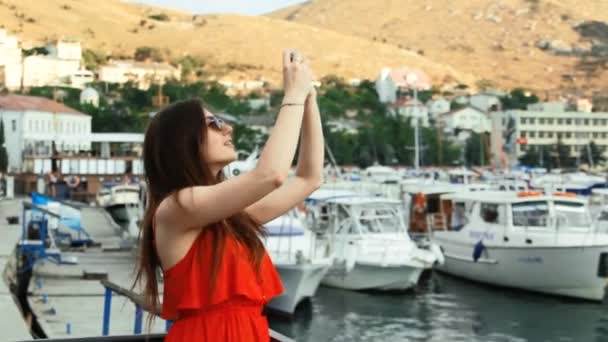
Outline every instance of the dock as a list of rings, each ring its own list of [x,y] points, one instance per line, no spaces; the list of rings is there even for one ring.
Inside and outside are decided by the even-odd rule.
[[[97,207],[84,206],[80,208],[82,225],[90,235],[95,245],[88,247],[83,246],[62,251],[61,255],[67,259],[76,258],[77,263],[72,265],[54,263],[48,260],[38,261],[33,268],[27,296],[28,302],[40,328],[49,339],[97,337],[102,336],[103,329],[106,288],[103,283],[126,289],[131,289],[134,277],[134,268],[137,255],[132,243],[121,238],[121,227],[116,224],[105,210]],[[0,267],[7,274],[15,274],[14,249],[21,235],[21,223],[8,226],[6,216],[18,216],[21,222],[22,199],[0,202],[0,229],[8,232],[0,242]],[[137,324],[136,305],[128,298],[113,293],[110,309],[108,336],[124,336],[133,335],[138,331]],[[0,328],[9,332],[10,340],[32,340],[30,328],[23,318],[11,293],[4,282],[0,288],[0,309],[8,318],[0,321]],[[167,322],[157,316],[149,330],[147,323],[147,315],[144,314],[142,334],[161,334],[166,332]],[[293,341],[274,331],[270,331],[273,341]],[[135,293],[140,293],[139,289],[135,288]],[[158,289],[162,291],[162,283]]]
[[[20,211],[20,200],[0,200],[0,234],[2,237],[0,240],[0,272],[2,276],[0,283],[0,312],[2,312],[2,318],[0,321],[0,331],[2,331],[3,339],[10,341],[31,339],[31,335],[28,326],[25,321],[12,294],[9,289],[8,276],[5,272],[7,265],[11,259],[14,251],[16,243],[19,239],[21,232],[21,226],[18,224],[9,225],[6,217],[18,215]]]

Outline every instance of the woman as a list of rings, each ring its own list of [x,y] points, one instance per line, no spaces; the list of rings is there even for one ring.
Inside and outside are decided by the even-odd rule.
[[[283,214],[303,200],[321,184],[324,147],[321,125],[310,69],[294,49],[283,52],[284,98],[275,125],[255,168],[250,172],[224,180],[220,170],[237,158],[231,138],[232,128],[194,100],[175,103],[156,114],[147,128],[144,145],[144,164],[148,186],[148,204],[143,222],[137,280],[143,281],[145,296],[152,310],[158,311],[157,268],[163,269],[164,277],[163,303],[160,312],[162,318],[174,321],[165,341],[269,341],[268,323],[262,312],[264,304],[283,291],[281,283],[259,237],[264,231],[261,225]],[[296,176],[286,180],[300,135],[301,141]]]

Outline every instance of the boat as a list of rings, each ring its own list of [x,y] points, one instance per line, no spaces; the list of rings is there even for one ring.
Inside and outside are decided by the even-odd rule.
[[[575,173],[553,174],[542,175],[531,179],[530,185],[533,190],[541,190],[550,193],[558,191],[561,192],[569,192],[584,196],[588,196],[592,194],[593,189],[602,188],[608,188],[608,184],[605,178],[581,172]]]
[[[142,214],[142,188],[139,184],[133,183],[106,183],[102,189],[97,193],[97,204],[105,209],[111,216],[113,220],[125,229],[125,234],[132,238],[136,238],[139,234],[138,221]]]
[[[278,272],[285,290],[283,294],[274,298],[266,306],[277,313],[289,316],[294,316],[297,307],[302,301],[307,300],[314,296],[322,280],[332,263],[333,259],[332,255],[317,257],[313,254],[314,244],[314,237],[312,232],[306,228],[300,216],[293,210],[288,213],[264,225],[267,230],[267,234],[264,239],[265,246]]]
[[[308,203],[309,208],[307,215],[311,228],[317,235],[317,253],[333,253],[334,262],[322,281],[323,285],[350,290],[406,290],[416,286],[423,271],[431,269],[437,258],[434,253],[418,248],[410,238],[403,220],[402,205],[400,201],[382,197],[374,197],[348,194],[344,192],[321,191],[313,193]]]
[[[452,218],[452,222],[463,223],[458,226],[452,224],[449,229],[432,231],[432,241],[439,245],[445,257],[445,264],[436,266],[439,271],[478,282],[548,294],[598,301],[603,300],[608,273],[608,234],[598,231],[592,222],[587,202],[569,193],[544,194],[540,192],[465,192],[442,195],[441,204],[445,215]]]
[[[364,179],[373,182],[383,184],[396,184],[401,180],[401,176],[398,171],[393,168],[376,164],[365,169],[362,173]]]

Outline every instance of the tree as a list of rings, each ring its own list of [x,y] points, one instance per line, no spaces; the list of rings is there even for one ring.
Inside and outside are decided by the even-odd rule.
[[[512,90],[508,96],[502,97],[500,99],[504,110],[516,109],[525,110],[529,104],[531,104],[539,102],[539,98],[535,95],[531,94],[530,96],[527,92],[520,88],[515,88],[517,89]]]
[[[556,167],[561,168],[566,168],[575,166],[575,161],[571,158],[570,154],[570,150],[569,146],[566,146],[559,137],[557,143],[552,150],[553,154],[557,159],[555,163]]]
[[[159,48],[153,47],[144,46],[136,48],[134,55],[134,59],[137,61],[142,61],[151,60],[155,62],[164,62],[164,56]]]
[[[526,166],[531,167],[538,167],[540,159],[539,154],[536,150],[535,148],[528,148],[524,155],[518,158],[520,163]]]
[[[83,49],[82,56],[86,69],[94,71],[98,70],[99,66],[105,63],[107,59],[106,53],[100,51],[96,51],[89,49]]]
[[[484,165],[488,165],[487,154],[485,150],[485,144],[483,140],[485,133],[472,133],[466,142],[465,151],[465,158],[466,164],[472,166],[474,165],[479,166]]]
[[[4,128],[4,126],[2,118],[0,116],[0,174],[5,174],[8,168],[8,157],[5,145]]]
[[[597,165],[602,163],[606,161],[606,157],[604,157],[602,152],[600,148],[596,145],[594,141],[592,141],[587,145],[583,146],[580,152],[580,159],[582,163]],[[591,154],[592,164],[589,159],[589,155]]]

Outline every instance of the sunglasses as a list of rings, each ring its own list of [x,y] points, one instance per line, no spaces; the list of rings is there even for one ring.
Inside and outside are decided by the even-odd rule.
[[[214,130],[222,131],[226,128],[227,124],[226,123],[223,119],[215,117],[216,116],[206,116],[205,119],[207,126],[216,129]]]

